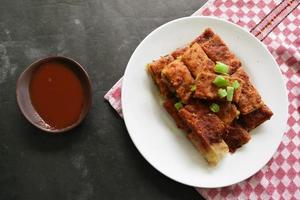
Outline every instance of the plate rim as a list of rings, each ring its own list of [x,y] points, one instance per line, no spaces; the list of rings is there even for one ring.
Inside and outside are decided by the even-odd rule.
[[[152,167],[165,176],[177,182],[188,186],[206,188],[217,188],[224,187],[236,184],[241,182],[253,176],[267,164],[272,158],[278,149],[278,148],[282,141],[282,139],[287,129],[288,111],[289,102],[288,101],[288,93],[285,82],[284,83],[283,75],[277,62],[264,43],[259,40],[248,31],[244,28],[227,20],[213,16],[189,16],[187,17],[183,17],[172,20],[163,24],[159,26],[153,30],[140,42],[131,55],[129,60],[126,66],[125,71],[123,77],[123,82],[121,90],[121,94],[124,94],[124,86],[125,84],[129,66],[135,54],[139,48],[149,38],[156,32],[173,23],[178,23],[176,22],[192,19],[210,19],[220,21],[231,25],[239,29],[253,39],[262,46],[275,64],[277,72],[280,74],[281,83],[284,87],[285,105],[285,114],[284,112],[285,118],[285,124],[283,132],[279,134],[281,134],[281,139],[277,146],[274,150],[270,158],[266,159],[263,163],[254,173],[239,180],[229,183],[215,186],[211,185],[207,186],[203,185],[195,185],[180,181],[170,176],[161,170],[149,161],[148,155],[143,154],[133,138],[130,132],[127,120],[127,112],[124,105],[123,95],[121,95],[121,105],[123,113],[123,119],[129,136],[135,147],[142,156]]]

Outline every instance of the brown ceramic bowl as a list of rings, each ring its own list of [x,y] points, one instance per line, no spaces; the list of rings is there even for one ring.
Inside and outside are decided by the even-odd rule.
[[[52,57],[48,57],[37,61],[28,66],[25,70],[20,76],[17,82],[16,91],[17,102],[20,109],[23,114],[28,121],[35,126],[40,129],[47,132],[54,133],[59,133],[67,131],[72,129],[79,125],[86,116],[91,106],[92,98],[91,82],[89,77],[87,73],[81,65],[77,62],[70,58],[65,57],[61,56],[54,56]],[[68,63],[70,64],[69,67],[72,67],[72,70],[76,73],[79,78],[84,89],[84,94],[86,100],[78,120],[70,126],[64,128],[58,129],[53,129],[46,127],[44,122],[36,111],[31,102],[29,91],[30,82],[33,74],[34,74],[35,70],[39,68],[43,64],[54,61],[58,61]]]

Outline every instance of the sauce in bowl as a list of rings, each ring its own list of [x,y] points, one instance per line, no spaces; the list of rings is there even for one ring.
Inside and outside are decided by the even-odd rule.
[[[60,61],[50,61],[42,64],[34,71],[30,82],[29,89],[30,96],[31,102],[34,108],[46,124],[50,129],[60,129],[68,127],[75,123],[79,120],[82,110],[86,100],[84,90],[82,83],[80,79],[76,73],[72,68],[71,63]]]

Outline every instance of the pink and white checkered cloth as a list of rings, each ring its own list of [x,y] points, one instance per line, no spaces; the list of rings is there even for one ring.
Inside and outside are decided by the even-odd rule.
[[[299,0],[209,0],[205,5],[192,15],[216,16],[233,22],[248,30],[265,44],[276,60],[279,65],[285,81],[288,92],[289,107],[288,128],[277,151],[267,165],[249,179],[231,186],[220,188],[209,189],[197,188],[198,192],[207,199],[300,199],[300,100],[300,4]],[[105,97],[122,117],[121,98],[121,94],[122,78],[108,92]]]

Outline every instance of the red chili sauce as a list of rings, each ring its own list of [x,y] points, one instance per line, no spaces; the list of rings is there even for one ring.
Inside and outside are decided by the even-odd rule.
[[[65,128],[73,124],[78,120],[82,110],[85,101],[83,87],[80,80],[76,74],[71,68],[68,63],[58,62],[49,62],[44,64],[43,64],[35,71],[31,80],[30,87],[30,95],[32,104],[37,112],[47,125],[49,125],[52,129],[56,129]]]

